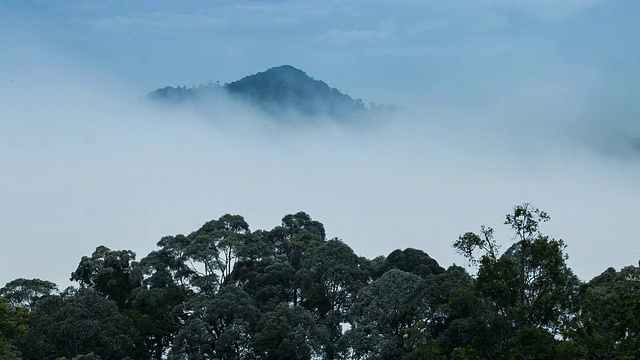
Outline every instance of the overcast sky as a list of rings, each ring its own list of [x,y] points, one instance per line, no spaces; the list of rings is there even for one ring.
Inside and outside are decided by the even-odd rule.
[[[230,212],[243,215],[253,230],[274,228],[285,214],[305,211],[325,225],[329,237],[340,237],[359,254],[371,258],[399,248],[416,247],[426,251],[443,266],[465,262],[450,246],[459,234],[487,225],[496,228],[497,241],[507,247],[511,236],[502,223],[513,206],[526,201],[548,212],[552,219],[541,230],[568,243],[569,265],[586,281],[611,266],[637,265],[640,253],[637,225],[640,214],[640,100],[640,2],[628,0],[328,1],[63,1],[0,1],[0,285],[17,277],[48,279],[64,286],[83,255],[90,255],[96,246],[134,250],[142,259],[162,236],[194,231],[205,222]],[[401,107],[399,113],[363,130],[322,124],[296,129],[277,129],[259,114],[229,103],[207,118],[187,109],[170,111],[146,102],[145,94],[159,87],[231,81],[282,64],[292,65],[356,98]]]

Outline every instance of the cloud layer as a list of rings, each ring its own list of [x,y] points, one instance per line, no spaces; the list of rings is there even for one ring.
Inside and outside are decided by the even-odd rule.
[[[355,2],[325,5],[283,2],[232,5],[192,3],[181,10],[169,5],[127,5],[118,10],[87,2],[67,6],[19,5],[1,10],[0,29],[11,35],[0,40],[6,50],[0,57],[0,158],[0,227],[4,241],[0,257],[0,284],[18,277],[37,277],[64,283],[82,255],[88,255],[100,244],[115,249],[131,249],[144,257],[162,236],[193,231],[206,221],[230,212],[243,215],[254,230],[276,226],[283,215],[303,210],[326,225],[328,235],[340,237],[358,253],[371,258],[405,246],[423,249],[444,266],[463,261],[450,246],[458,235],[484,224],[494,227],[500,242],[507,247],[510,235],[501,223],[513,205],[527,201],[551,214],[552,219],[542,230],[567,242],[571,265],[580,277],[588,279],[609,267],[637,263],[639,247],[634,237],[640,167],[632,141],[640,135],[636,100],[637,50],[626,45],[639,31],[625,16],[633,6],[591,1],[528,3],[481,1],[461,11],[439,2],[411,3],[398,8],[384,1],[368,6]],[[276,125],[254,111],[224,100],[215,106],[215,117],[187,109],[170,109],[149,104],[143,95],[156,87],[220,80],[224,83],[279,64],[291,64],[355,97],[400,105],[403,110],[366,128],[341,127],[331,124],[291,127]]]

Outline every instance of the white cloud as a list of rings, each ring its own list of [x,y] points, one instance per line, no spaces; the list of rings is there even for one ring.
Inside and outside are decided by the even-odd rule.
[[[206,221],[230,212],[244,215],[253,229],[274,227],[285,214],[303,210],[326,225],[328,235],[340,237],[359,254],[369,257],[387,254],[395,248],[414,247],[423,249],[445,266],[462,260],[451,250],[451,243],[460,233],[477,230],[481,223],[496,227],[500,241],[507,245],[509,233],[499,224],[514,204],[529,201],[553,215],[547,233],[565,239],[575,272],[587,279],[608,267],[625,265],[637,261],[629,234],[635,233],[633,217],[640,195],[636,187],[640,171],[615,159],[606,160],[561,131],[563,121],[581,107],[565,107],[571,90],[529,86],[527,92],[503,99],[503,107],[477,112],[455,111],[444,106],[388,119],[388,123],[362,131],[326,125],[294,129],[273,127],[249,110],[219,103],[214,120],[189,112],[154,109],[90,73],[76,74],[77,69],[53,64],[59,75],[39,80],[38,73],[18,84],[2,84],[0,92],[7,101],[0,111],[4,131],[0,138],[0,159],[4,168],[0,206],[0,226],[7,241],[0,262],[3,266],[1,283],[17,277],[39,277],[64,283],[82,255],[89,255],[97,245],[134,250],[143,258],[163,235],[192,232]],[[608,249],[600,248],[605,235]]]
[[[562,19],[601,3],[597,2],[545,2],[478,1],[461,10],[434,2],[416,2],[403,6],[394,2],[316,4],[292,2],[229,5],[173,10],[134,7],[77,17],[92,24],[68,28],[68,13],[41,15],[42,22],[0,22],[0,27],[13,35],[0,39],[5,49],[0,56],[0,162],[3,166],[0,197],[0,228],[5,239],[0,257],[0,283],[16,277],[41,277],[64,283],[82,255],[89,255],[97,245],[132,249],[144,256],[161,236],[194,230],[204,222],[228,212],[244,215],[253,229],[274,227],[284,214],[304,210],[326,225],[329,235],[341,237],[360,254],[371,257],[409,246],[424,249],[443,265],[463,262],[449,247],[456,236],[485,224],[495,227],[504,244],[510,235],[501,226],[504,214],[516,203],[529,201],[552,214],[546,233],[566,239],[573,269],[586,279],[609,267],[637,263],[637,245],[633,238],[640,176],[635,153],[602,155],[594,145],[606,132],[631,135],[631,125],[619,125],[614,105],[598,123],[589,118],[606,97],[603,77],[608,70],[569,49],[556,42],[554,29],[541,20],[522,28],[511,10],[516,8],[541,19]],[[150,89],[143,80],[151,79],[159,85],[200,83],[209,79],[227,81],[283,63],[291,63],[335,87],[348,87],[350,95],[383,102],[406,101],[411,114],[389,120],[389,124],[359,133],[329,126],[293,131],[266,124],[250,111],[223,103],[218,123],[189,112],[160,111],[137,102]],[[634,42],[625,33],[612,33],[611,38],[625,45]],[[586,41],[584,55],[602,52]],[[617,67],[622,74],[633,74],[634,64]],[[624,55],[633,54],[634,46],[619,46]],[[625,92],[629,85],[610,82]],[[592,25],[576,22],[577,31]],[[124,76],[130,84],[112,80]]]

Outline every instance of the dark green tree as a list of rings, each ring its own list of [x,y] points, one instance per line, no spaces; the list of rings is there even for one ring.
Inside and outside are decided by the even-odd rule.
[[[283,302],[293,304],[295,289],[294,283],[296,271],[286,259],[280,258],[268,258],[257,261],[239,271],[236,278],[240,280],[240,287],[246,292],[251,294],[257,305],[264,312],[268,312],[273,310],[279,304]]]
[[[2,288],[0,290],[0,295],[4,298],[15,308],[21,307],[29,311],[32,311],[34,305],[37,300],[44,296],[47,296],[57,292],[58,288],[56,284],[48,281],[37,279],[26,279],[20,278],[9,282]]]
[[[235,267],[234,281],[246,291],[255,294],[259,307],[268,306],[272,309],[281,302],[288,302],[294,306],[299,305],[302,297],[300,283],[295,281],[295,275],[302,267],[302,261],[306,254],[310,252],[325,241],[325,231],[323,225],[319,222],[311,219],[309,215],[303,212],[287,215],[282,219],[282,224],[269,231],[257,231],[250,239],[248,246],[243,246],[241,253],[242,257]]]
[[[271,230],[269,234],[268,240],[271,244],[276,256],[281,255],[285,256],[291,264],[297,271],[300,267],[300,263],[303,255],[314,247],[322,243],[326,237],[324,226],[319,222],[314,220],[307,214],[303,212],[297,212],[299,213],[286,215],[282,220],[282,224]]]
[[[452,355],[456,349],[465,349],[466,353],[472,353],[474,335],[478,329],[478,319],[483,315],[481,311],[482,303],[476,294],[472,277],[461,267],[453,265],[447,269],[444,273],[430,276],[422,281],[416,290],[407,300],[403,309],[403,317],[412,319],[413,326],[409,329],[409,334],[406,338],[405,347],[409,353],[405,358],[412,359],[448,357]]]
[[[640,267],[629,266],[617,271],[611,267],[601,274],[582,286],[580,293],[579,310],[569,334],[577,353],[584,355],[584,359],[635,359],[640,358]]]
[[[385,271],[395,268],[407,272],[412,273],[425,278],[433,274],[441,274],[446,270],[439,266],[438,262],[429,256],[428,254],[421,250],[410,248],[402,250],[398,249],[389,254],[386,259]]]
[[[140,354],[146,354],[146,359],[150,356],[160,360],[170,347],[176,334],[180,329],[186,316],[183,305],[194,295],[188,284],[188,279],[190,272],[181,260],[175,258],[170,251],[160,250],[152,252],[135,265],[133,274],[138,286],[132,291],[128,301],[130,306],[123,312],[132,320],[136,330],[136,348]]]
[[[255,331],[256,325],[260,317],[260,312],[249,295],[242,290],[232,285],[228,285],[213,297],[205,295],[200,295],[190,300],[186,305],[190,314],[185,324],[177,335],[173,346],[169,354],[171,359],[246,359],[252,356],[251,340]]]
[[[251,247],[253,238],[250,234],[249,226],[240,215],[225,214],[217,220],[212,220],[204,224],[201,228],[187,236],[181,235],[163,237],[158,244],[162,251],[171,261],[171,272],[177,281],[186,281],[199,292],[212,296],[226,284],[232,281],[231,276],[236,263],[240,260],[245,247]]]
[[[546,357],[553,353],[557,344],[556,339],[562,336],[568,322],[575,314],[574,302],[580,282],[566,264],[565,243],[561,240],[556,240],[540,233],[538,225],[549,220],[549,215],[526,204],[515,206],[513,213],[507,215],[505,224],[511,227],[514,232],[514,244],[500,257],[498,253],[498,247],[493,237],[493,229],[483,227],[481,235],[470,233],[461,236],[454,244],[456,250],[473,262],[480,264],[475,287],[486,299],[493,310],[493,314],[487,314],[488,326],[493,329],[491,339],[486,338],[482,341],[486,353],[493,352],[507,359],[513,356],[529,359]],[[529,342],[530,338],[536,338],[535,344],[548,344],[544,347],[537,346],[534,351]],[[477,250],[484,252],[479,259],[474,255]],[[491,343],[495,345],[493,350],[489,350]]]
[[[98,246],[91,256],[92,257],[83,256],[77,268],[71,275],[71,280],[79,282],[81,287],[94,289],[100,295],[115,302],[119,308],[124,308],[127,299],[132,291],[136,286],[132,273],[134,265],[135,253],[129,250],[119,250],[115,251],[103,246]]]
[[[43,297],[36,304],[28,322],[29,332],[21,347],[22,353],[25,359],[56,359],[60,357],[70,358],[92,353],[104,360],[121,359],[133,352],[133,343],[130,335],[131,325],[129,321],[119,313],[117,304],[113,301],[105,298],[92,289],[81,289],[67,288],[61,294]]]
[[[398,359],[405,355],[404,338],[415,319],[404,311],[407,301],[419,286],[421,280],[419,276],[396,269],[392,269],[359,291],[349,313],[351,327],[344,336],[349,348],[349,355],[355,359]]]
[[[212,277],[215,281],[218,289],[228,282],[235,264],[238,260],[242,247],[251,240],[249,226],[241,216],[226,214],[221,217],[217,220],[213,220],[206,223],[198,230],[189,236],[191,240],[185,251],[187,256],[192,260],[202,264],[204,270],[202,277]]]
[[[318,357],[323,353],[322,347],[327,341],[327,334],[325,329],[317,324],[312,313],[299,306],[292,306],[286,303],[280,303],[272,312],[268,312],[263,315],[258,323],[253,343],[253,348],[257,358],[268,360],[307,360]]]
[[[25,308],[12,306],[7,300],[0,296],[0,358],[5,359],[19,359],[20,357],[16,347],[26,336],[28,331],[27,324],[29,313]]]
[[[295,274],[296,281],[301,290],[301,297],[300,304],[313,313],[318,323],[326,327],[329,337],[329,341],[324,347],[326,359],[333,359],[338,356],[343,327],[348,321],[347,314],[359,289],[366,285],[366,272],[363,268],[360,258],[354,253],[350,247],[338,239],[331,239],[317,246],[303,256],[300,270]]]

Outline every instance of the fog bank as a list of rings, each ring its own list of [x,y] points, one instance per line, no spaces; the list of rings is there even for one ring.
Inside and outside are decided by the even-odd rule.
[[[40,278],[64,284],[80,259],[102,244],[112,249],[132,249],[142,259],[162,236],[194,231],[205,222],[227,213],[243,215],[253,230],[274,228],[286,214],[304,211],[325,225],[329,237],[340,237],[359,254],[371,258],[399,248],[414,247],[426,251],[443,266],[464,262],[450,246],[460,233],[479,230],[481,224],[494,227],[500,243],[508,247],[510,234],[501,222],[514,205],[527,201],[549,213],[553,219],[542,227],[543,232],[567,241],[570,267],[585,281],[607,268],[637,263],[639,257],[634,225],[640,198],[638,155],[630,147],[592,140],[600,127],[579,122],[584,112],[584,98],[552,101],[544,91],[522,98],[515,94],[508,99],[509,106],[496,106],[505,99],[474,109],[454,109],[447,104],[407,107],[369,126],[351,127],[317,120],[310,125],[278,125],[257,111],[223,99],[208,116],[189,108],[164,107],[148,101],[137,88],[113,75],[60,61],[33,71],[18,66],[2,73],[0,119],[0,160],[3,170],[0,179],[0,223],[4,248],[0,255],[0,284],[19,277]],[[584,131],[574,131],[578,122]]]

